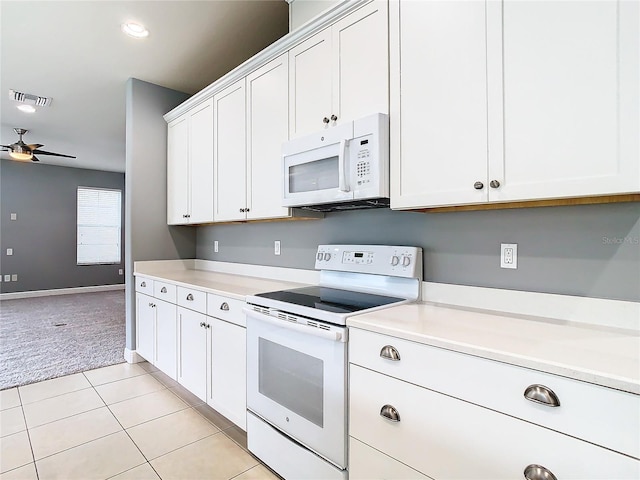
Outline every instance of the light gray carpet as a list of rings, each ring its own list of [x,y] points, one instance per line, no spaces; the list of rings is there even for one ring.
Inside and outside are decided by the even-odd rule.
[[[123,290],[7,300],[0,301],[0,390],[101,367],[124,362],[125,334],[125,298]]]

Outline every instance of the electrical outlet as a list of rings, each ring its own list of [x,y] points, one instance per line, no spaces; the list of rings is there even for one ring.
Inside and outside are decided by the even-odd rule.
[[[219,243],[216,239],[213,244],[214,253],[218,253],[219,251]]]
[[[13,254],[13,249],[11,248],[7,248],[6,252],[7,256],[12,256]]]
[[[517,244],[501,244],[500,265],[501,268],[513,269],[517,269]]]
[[[16,274],[12,274],[11,277],[11,281],[18,281],[18,275]]]
[[[123,269],[119,269],[118,271],[119,275],[123,275]]]
[[[4,275],[4,281],[6,282],[10,282],[11,280],[11,275]]]
[[[10,213],[10,220],[17,220],[17,213]]]
[[[275,240],[274,243],[274,254],[277,255],[281,255],[281,243],[279,240]]]

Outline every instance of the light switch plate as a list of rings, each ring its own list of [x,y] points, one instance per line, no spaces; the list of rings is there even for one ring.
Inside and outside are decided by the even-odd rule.
[[[274,243],[274,254],[277,255],[281,255],[281,243],[279,240],[275,240]]]
[[[17,220],[17,213],[10,213],[10,220]]]
[[[9,256],[13,255],[13,249],[11,248],[7,248],[6,252],[7,256]]]
[[[219,251],[219,243],[216,239],[214,242],[214,253],[218,253]]]
[[[18,281],[18,275],[16,274],[12,274],[11,277],[11,281]]]
[[[4,275],[4,281],[6,282],[10,282],[11,280],[11,275]]]

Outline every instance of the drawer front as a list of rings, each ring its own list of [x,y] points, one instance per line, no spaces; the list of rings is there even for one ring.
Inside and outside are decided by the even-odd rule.
[[[350,328],[349,354],[350,362],[489,408],[580,438],[640,459],[640,396],[529,369],[370,332]],[[543,385],[554,392],[561,406],[553,407],[527,400],[524,395],[530,385]],[[388,346],[393,347],[400,359],[395,361],[381,357],[381,350]]]
[[[350,365],[350,435],[429,476],[438,479],[506,479],[523,478],[523,472],[530,465],[542,465],[560,479],[637,479],[640,474],[640,461],[578,439],[451,397],[356,366]],[[397,421],[392,421],[382,416],[383,410],[392,417],[396,414]]]
[[[383,453],[376,450],[352,437],[349,438],[349,480],[383,480],[387,479],[402,480],[415,480],[428,479],[430,478]]]
[[[175,304],[177,297],[177,289],[176,285],[158,281],[154,281],[154,296],[159,299]]]
[[[206,292],[178,286],[177,289],[177,305],[202,313],[206,313],[207,296]]]
[[[207,315],[218,318],[241,326],[246,327],[246,321],[245,314],[241,311],[244,305],[243,301],[209,293],[207,297]]]
[[[136,276],[135,278],[136,292],[144,293],[149,295],[153,295],[154,291],[154,281],[150,279],[144,277],[140,277]]]

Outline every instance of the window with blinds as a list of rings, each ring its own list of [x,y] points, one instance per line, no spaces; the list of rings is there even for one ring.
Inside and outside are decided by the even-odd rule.
[[[78,187],[77,194],[77,265],[83,265],[120,263],[121,259],[121,191],[86,187]]]

